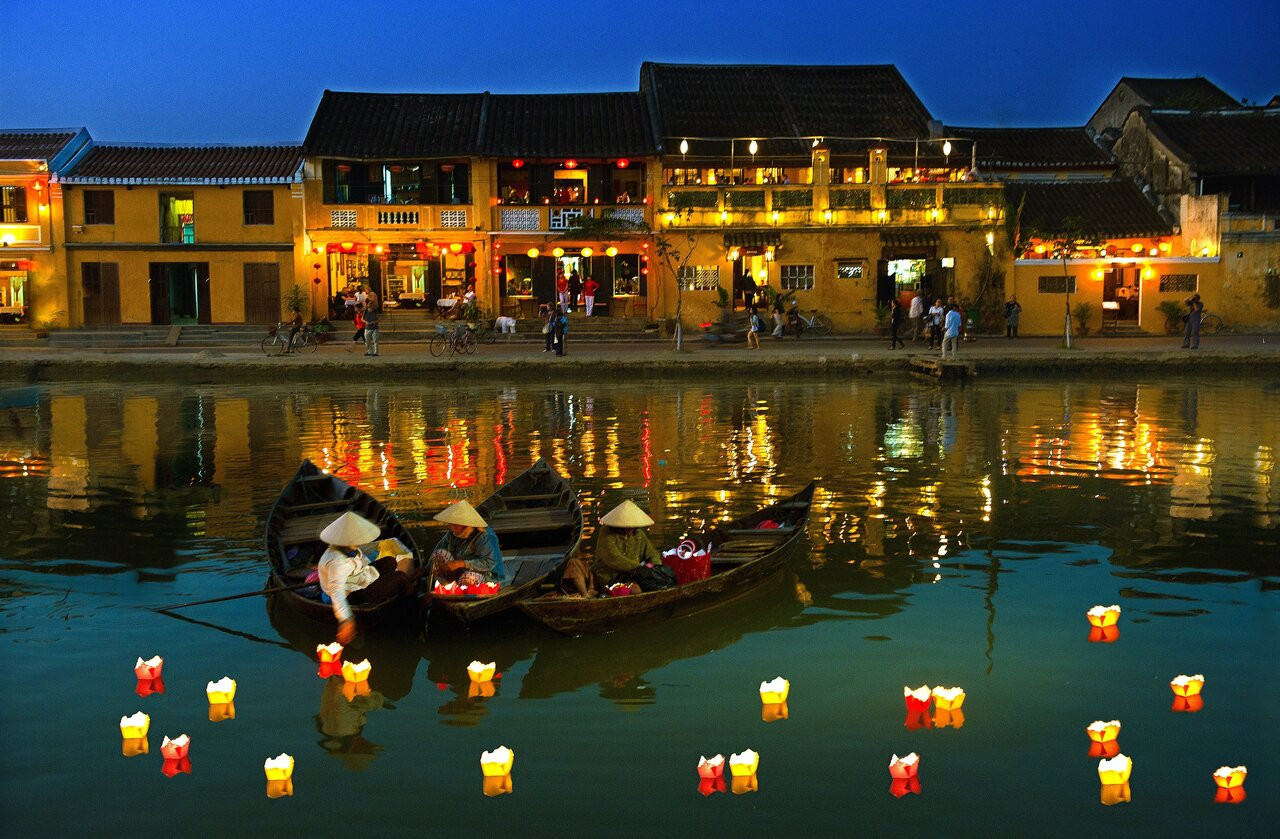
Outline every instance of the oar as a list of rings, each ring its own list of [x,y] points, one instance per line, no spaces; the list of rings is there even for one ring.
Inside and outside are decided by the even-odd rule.
[[[279,640],[271,640],[252,634],[232,629],[208,622],[195,619],[179,614],[171,612],[160,612],[167,617],[200,626],[209,628],[241,638],[260,643],[277,646],[287,649],[296,649],[289,644]]]
[[[203,600],[169,605],[160,607],[153,607],[153,611],[162,612],[167,612],[179,609],[250,597],[273,594],[281,592],[297,590],[305,587],[317,585],[315,581],[280,586]]]

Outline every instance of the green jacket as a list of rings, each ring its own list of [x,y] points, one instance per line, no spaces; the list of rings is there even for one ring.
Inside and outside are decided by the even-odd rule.
[[[611,584],[619,574],[631,571],[646,562],[656,565],[662,564],[660,554],[643,530],[633,529],[629,534],[623,530],[602,526],[598,529],[592,571],[599,585],[603,586]]]

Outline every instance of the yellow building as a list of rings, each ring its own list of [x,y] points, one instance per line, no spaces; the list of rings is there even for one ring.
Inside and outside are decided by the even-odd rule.
[[[55,177],[90,140],[86,129],[66,129],[0,130],[0,325],[19,324],[26,326],[60,326],[66,324],[65,263],[61,250],[63,235],[61,188]]]
[[[65,208],[67,265],[67,314],[72,325],[119,324],[176,325],[234,323],[276,323],[283,315],[282,296],[294,282],[307,283],[305,256],[294,244],[302,240],[301,150],[296,146],[209,146],[91,145],[59,176]]]

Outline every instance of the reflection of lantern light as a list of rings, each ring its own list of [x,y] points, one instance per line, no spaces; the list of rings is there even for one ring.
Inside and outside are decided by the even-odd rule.
[[[191,774],[192,769],[190,759],[186,756],[177,759],[167,758],[163,760],[162,769],[162,774],[171,778],[179,774]]]
[[[932,696],[937,710],[945,710],[950,711],[960,709],[964,702],[966,694],[963,689],[958,687],[948,688],[935,687],[932,691]]]
[[[903,690],[906,707],[908,711],[922,711],[927,710],[932,694],[930,689],[927,685],[913,690],[908,687],[904,686]]]
[[[235,707],[232,701],[227,703],[210,703],[208,717],[210,721],[214,723],[234,719],[235,717]]]
[[[1101,760],[1098,765],[1098,771],[1101,784],[1124,784],[1129,781],[1132,768],[1132,759],[1121,753],[1114,758]]]
[[[1131,799],[1131,791],[1130,786],[1127,782],[1116,784],[1101,784],[1100,802],[1105,806],[1110,806],[1121,803],[1128,803]]]
[[[471,682],[468,686],[468,698],[492,698],[496,693],[496,683],[491,680],[486,682]]]
[[[759,762],[759,754],[748,748],[745,752],[732,754],[729,759],[729,767],[731,775],[735,777],[745,777],[757,774]]]
[[[1105,606],[1097,605],[1088,610],[1087,615],[1090,625],[1100,627],[1113,626],[1117,624],[1121,609],[1118,605]]]
[[[554,257],[559,258],[563,257],[565,253],[564,249],[560,247],[557,247],[553,249],[552,253]]]
[[[945,709],[940,709],[935,711],[933,722],[933,726],[938,729],[947,728],[959,729],[963,727],[965,722],[965,715],[962,709],[949,710]]]
[[[697,771],[700,778],[707,779],[719,778],[723,776],[723,772],[725,760],[723,754],[718,754],[709,759],[704,756],[701,756],[697,767]]]
[[[135,692],[141,697],[145,697],[153,694],[163,694],[165,690],[164,682],[162,678],[156,678],[154,679],[139,679],[136,684]]]
[[[367,696],[371,695],[371,689],[368,681],[344,681],[341,690],[343,697],[349,702],[354,701],[357,696]]]
[[[918,730],[924,728],[928,728],[932,726],[932,721],[929,715],[927,708],[916,710],[907,710],[904,722],[904,726],[909,730]]]
[[[161,753],[164,758],[168,760],[177,760],[188,756],[190,745],[190,737],[185,733],[176,738],[171,739],[167,736],[163,738],[161,746]]]
[[[502,776],[484,776],[482,779],[482,792],[487,797],[494,797],[506,794],[511,794],[513,791],[513,782],[510,775],[504,775]]]
[[[698,789],[699,794],[705,797],[718,792],[725,792],[726,786],[723,777],[715,778],[705,778],[699,778]]]
[[[124,738],[122,741],[122,755],[126,757],[131,757],[141,755],[145,755],[149,753],[149,742],[144,736],[140,738]]]
[[[502,746],[494,750],[482,752],[480,761],[483,775],[491,777],[499,777],[510,774],[513,766],[514,754],[509,748]]]
[[[1233,767],[1223,766],[1218,768],[1213,774],[1213,778],[1216,785],[1221,788],[1235,788],[1243,786],[1247,775],[1247,766],[1240,765]]]
[[[1091,627],[1089,632],[1088,641],[1096,643],[1114,643],[1120,636],[1118,626],[1109,626],[1105,627]]]
[[[759,790],[758,779],[754,773],[750,775],[736,775],[732,777],[730,789],[733,794],[737,795],[756,792]]]
[[[1193,676],[1180,675],[1171,681],[1170,685],[1175,695],[1182,697],[1198,696],[1201,693],[1205,679],[1202,674],[1197,674]]]
[[[1172,706],[1173,712],[1185,712],[1194,713],[1203,709],[1204,705],[1203,697],[1198,694],[1190,696],[1175,696]]]
[[[1099,720],[1090,724],[1086,730],[1089,737],[1092,741],[1101,743],[1115,741],[1117,738],[1121,728],[1121,724],[1118,720],[1104,721]]]
[[[120,728],[123,737],[131,739],[145,738],[149,730],[150,719],[148,715],[140,711],[131,716],[122,717],[120,721]]]
[[[218,703],[229,703],[233,701],[236,693],[236,681],[225,675],[221,680],[208,682],[206,689],[208,700],[211,704]]]
[[[344,662],[342,668],[342,675],[346,681],[356,683],[367,682],[371,669],[371,663],[366,659],[358,663]]]
[[[917,753],[913,752],[901,758],[894,754],[888,767],[891,778],[900,779],[913,778],[917,776],[918,772],[920,758]]]
[[[895,798],[900,798],[909,793],[914,794],[921,794],[921,784],[918,777],[912,777],[910,778],[896,778],[892,779],[889,791]]]
[[[610,257],[615,257],[618,253],[618,248],[611,246],[605,250],[606,255]]]
[[[1120,747],[1118,741],[1109,741],[1107,742],[1090,742],[1088,753],[1089,758],[1115,758],[1120,752]]]
[[[162,677],[163,660],[161,656],[157,655],[145,661],[139,657],[135,666],[135,675],[138,680],[153,680]]]
[[[540,251],[536,248],[530,248],[527,252],[527,256],[531,258],[538,258]]]
[[[293,780],[291,778],[282,780],[268,780],[266,784],[266,794],[269,799],[277,799],[283,797],[291,797],[294,793]]]
[[[267,758],[264,763],[264,771],[267,780],[286,780],[290,778],[294,769],[295,759],[287,753],[282,753],[274,758]]]
[[[790,716],[786,701],[781,703],[766,703],[762,704],[762,721],[767,723],[786,719]]]
[[[789,681],[779,676],[771,681],[765,681],[760,684],[760,696],[763,704],[780,704],[786,702],[789,694]]]
[[[472,683],[489,682],[493,677],[496,669],[496,665],[493,661],[486,664],[477,660],[471,662],[468,666],[468,673]]]
[[[1247,796],[1244,787],[1235,787],[1233,788],[1216,788],[1214,803],[1237,804],[1243,803]]]

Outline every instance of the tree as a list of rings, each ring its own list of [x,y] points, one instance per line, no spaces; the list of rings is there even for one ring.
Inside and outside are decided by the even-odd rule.
[[[1105,237],[1101,237],[1087,220],[1079,216],[1065,216],[1052,225],[1053,230],[1040,230],[1034,224],[1024,225],[1022,217],[1025,204],[1025,193],[1010,221],[1009,234],[1011,249],[1015,259],[1021,258],[1037,241],[1050,256],[1061,260],[1064,278],[1064,346],[1069,349],[1072,345],[1071,278],[1069,267],[1069,259],[1083,251],[1100,249],[1105,243]]]

